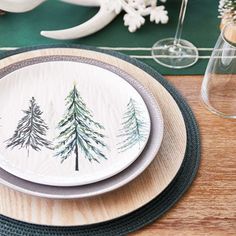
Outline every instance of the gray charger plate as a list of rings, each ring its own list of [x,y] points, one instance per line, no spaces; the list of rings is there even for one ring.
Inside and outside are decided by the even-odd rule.
[[[152,128],[147,145],[136,161],[123,171],[112,177],[102,181],[83,186],[65,187],[49,186],[30,182],[17,177],[0,168],[0,181],[7,186],[19,191],[36,196],[57,199],[69,199],[91,197],[111,191],[120,187],[128,183],[142,173],[154,159],[161,145],[163,134],[163,120],[160,109],[154,97],[146,90],[142,84],[137,81],[125,72],[116,67],[97,60],[90,59],[85,62],[94,64],[109,70],[119,75],[130,84],[139,92],[147,106],[150,115]],[[1,75],[20,68],[24,66],[40,63],[43,61],[59,60],[76,61],[86,60],[80,57],[66,56],[45,56],[43,57],[38,57],[30,59],[13,64],[6,70],[1,72]]]

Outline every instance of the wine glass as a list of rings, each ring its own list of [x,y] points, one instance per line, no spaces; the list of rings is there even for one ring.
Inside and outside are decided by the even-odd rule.
[[[236,119],[236,43],[236,23],[230,23],[225,26],[220,35],[213,51],[206,70],[202,85],[201,92],[201,96],[204,103],[209,110],[215,114],[225,118],[232,118]]]
[[[196,63],[198,59],[198,51],[196,47],[191,43],[188,41],[181,39],[182,32],[185,15],[188,2],[188,0],[182,0],[182,1],[179,18],[176,33],[174,38],[169,38],[163,39],[155,43],[152,49],[152,54],[155,61],[162,65],[167,67],[179,69],[188,67]]]

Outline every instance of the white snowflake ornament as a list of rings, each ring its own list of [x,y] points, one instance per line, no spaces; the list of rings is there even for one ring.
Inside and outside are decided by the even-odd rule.
[[[128,28],[129,32],[134,32],[138,29],[145,23],[145,18],[143,17],[150,15],[150,21],[155,23],[158,24],[160,23],[165,24],[167,23],[169,19],[168,17],[168,13],[163,5],[159,6],[157,6],[157,0],[120,0],[121,3],[124,11],[126,11],[126,13],[124,17],[124,25],[129,27]],[[162,0],[163,3],[166,0]]]
[[[168,14],[168,12],[166,11],[164,6],[157,6],[159,7],[155,7],[151,9],[150,17],[150,21],[153,22],[157,23],[156,24],[160,23],[165,24],[167,23],[169,19]]]
[[[141,17],[138,15],[131,13],[129,14],[125,14],[123,20],[124,18],[124,25],[127,26],[128,26],[128,30],[131,32],[135,32],[138,29],[145,23],[145,19],[142,17]]]
[[[106,5],[108,11],[113,11],[117,14],[118,14],[122,11],[122,7],[121,5],[118,1],[110,0],[103,0],[105,1],[105,5]]]

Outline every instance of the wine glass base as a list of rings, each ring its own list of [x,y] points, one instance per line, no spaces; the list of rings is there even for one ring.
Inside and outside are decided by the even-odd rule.
[[[175,45],[174,44],[174,38],[166,38],[168,39],[163,39],[157,42],[153,45],[152,52],[153,59],[158,63],[166,67],[179,69],[189,67],[196,63],[198,59],[198,51],[196,47],[191,43],[185,40],[180,40],[179,44]]]

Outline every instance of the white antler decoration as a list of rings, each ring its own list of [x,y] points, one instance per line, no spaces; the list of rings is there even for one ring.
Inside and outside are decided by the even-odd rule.
[[[82,0],[78,1],[72,0],[63,0],[63,1],[71,3],[75,3],[75,2],[80,5],[87,5],[92,6],[90,5],[100,6],[100,9],[96,15],[86,22],[78,26],[71,28],[62,30],[50,31],[42,31],[41,34],[42,35],[46,37],[63,40],[64,39],[72,39],[84,37],[94,33],[105,27],[108,24],[119,14],[121,9],[118,11],[114,8],[114,4],[111,3],[113,1],[114,3],[114,0],[96,0],[98,1],[92,0]],[[110,2],[111,4],[107,4]]]
[[[60,0],[67,3],[85,6],[96,6],[101,8],[96,15],[86,22],[80,25],[67,29],[51,31],[42,31],[40,35],[50,38],[63,40],[66,39],[73,39],[85,37],[98,31],[105,27],[107,25],[123,10],[127,13],[124,16],[124,23],[128,28],[130,32],[135,32],[139,28],[145,23],[145,16],[150,15],[150,20],[156,23],[160,23],[164,24],[168,22],[168,16],[164,6],[157,6],[157,0]],[[17,12],[21,12],[33,9],[35,7],[45,0],[0,0],[0,9],[8,11]],[[165,2],[167,0],[160,0],[161,2]]]
[[[4,10],[5,11],[18,13],[16,12],[25,12],[29,11],[33,9],[39,5],[46,0],[0,0],[0,9]]]

